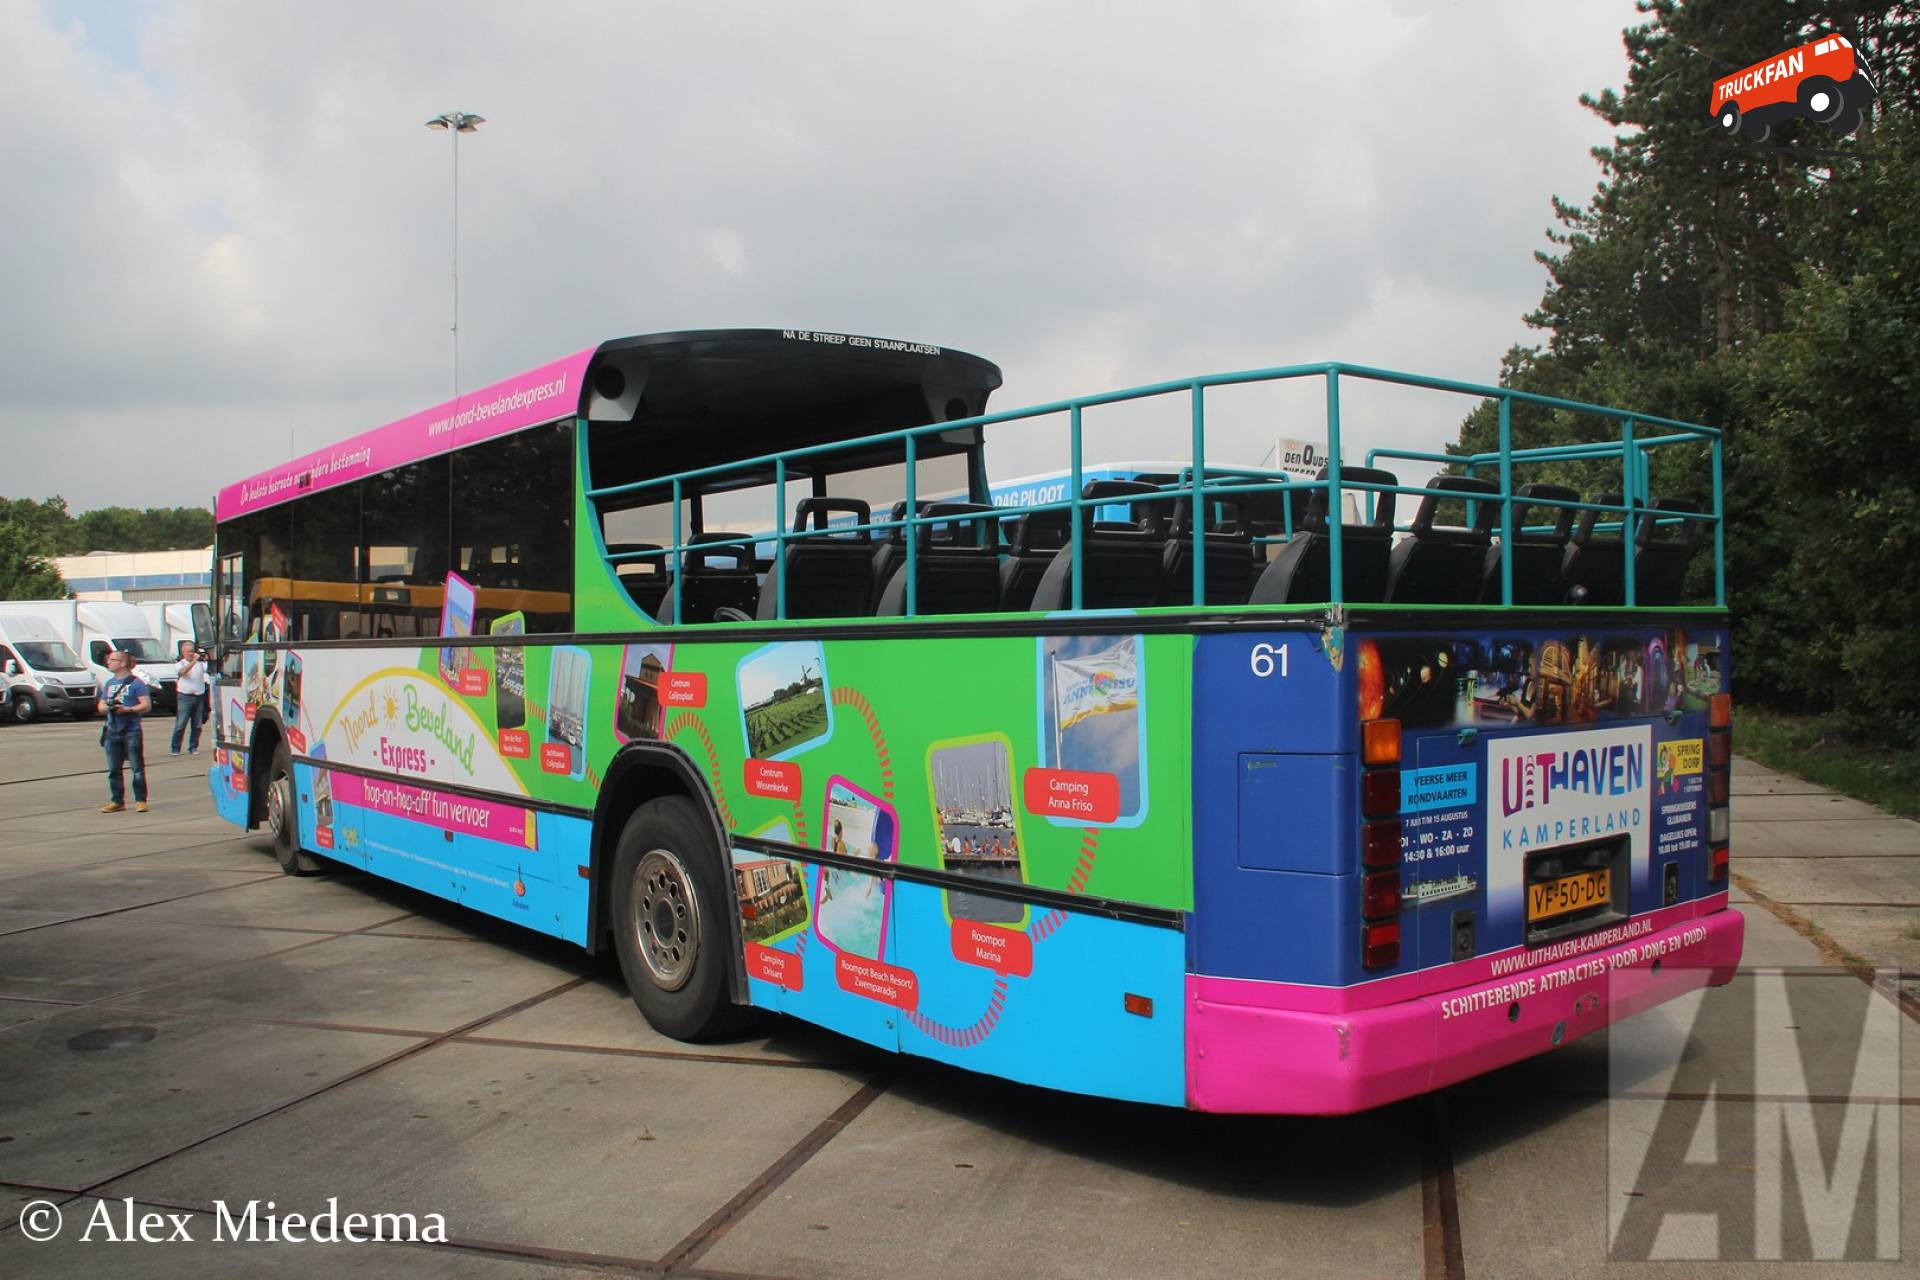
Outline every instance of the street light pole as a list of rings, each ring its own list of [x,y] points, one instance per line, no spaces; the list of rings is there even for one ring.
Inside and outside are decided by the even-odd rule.
[[[458,159],[458,139],[461,133],[474,133],[485,120],[476,114],[450,110],[425,122],[427,128],[448,132],[452,138],[452,319],[450,327],[452,341],[451,398],[458,398],[458,317],[459,313],[458,236],[459,184]]]

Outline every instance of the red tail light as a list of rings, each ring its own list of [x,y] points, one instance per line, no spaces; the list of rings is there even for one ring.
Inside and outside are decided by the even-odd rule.
[[[1728,806],[1730,797],[1730,775],[1725,772],[1712,772],[1707,775],[1708,802],[1710,807]]]
[[[1361,860],[1363,867],[1370,870],[1398,866],[1401,858],[1402,824],[1398,818],[1367,823],[1364,828]]]
[[[1725,881],[1728,877],[1730,869],[1730,849],[1726,845],[1711,850],[1708,877],[1711,882]]]
[[[1396,921],[1363,926],[1363,966],[1370,969],[1395,966],[1399,963],[1400,943],[1400,923]]]
[[[1725,728],[1731,725],[1731,695],[1723,693],[1714,695],[1709,702],[1710,718],[1709,722],[1711,728]]]
[[[1397,916],[1401,909],[1400,875],[1397,869],[1366,875],[1363,882],[1363,916],[1370,919]]]
[[[1710,733],[1708,743],[1708,764],[1715,769],[1727,769],[1730,763],[1731,749],[1730,745],[1731,735],[1728,730],[1715,730]]]
[[[1399,770],[1383,769],[1364,772],[1361,782],[1362,813],[1366,818],[1385,817],[1397,814],[1400,807],[1401,795]]]

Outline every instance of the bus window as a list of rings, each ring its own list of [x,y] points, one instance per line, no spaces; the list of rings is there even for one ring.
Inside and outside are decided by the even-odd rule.
[[[449,567],[449,459],[444,455],[392,470],[367,482],[360,533],[365,547],[363,558],[368,586],[395,583],[443,586]]]
[[[560,423],[473,446],[453,455],[451,479],[453,544],[456,570],[478,590],[482,603],[491,595],[538,593],[546,600],[509,602],[505,611],[524,611],[528,632],[563,632],[571,630],[572,531],[569,504],[560,497],[572,486],[572,424]]]
[[[293,555],[293,572],[289,590],[292,600],[293,627],[301,639],[328,639],[357,636],[363,630],[358,603],[357,568],[361,530],[362,484],[351,484],[316,492],[297,503],[296,530],[298,542]]]

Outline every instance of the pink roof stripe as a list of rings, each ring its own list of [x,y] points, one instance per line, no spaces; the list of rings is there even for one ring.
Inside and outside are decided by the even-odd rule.
[[[229,520],[318,490],[353,481],[489,438],[578,414],[585,370],[599,348],[592,347],[282,464],[219,491],[214,510],[218,521]]]

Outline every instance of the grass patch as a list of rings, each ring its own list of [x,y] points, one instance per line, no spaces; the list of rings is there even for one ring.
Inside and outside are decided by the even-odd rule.
[[[1864,743],[1846,734],[1835,717],[1786,714],[1748,705],[1734,709],[1734,751],[1767,767],[1795,775],[1902,816],[1920,817],[1920,752]]]

